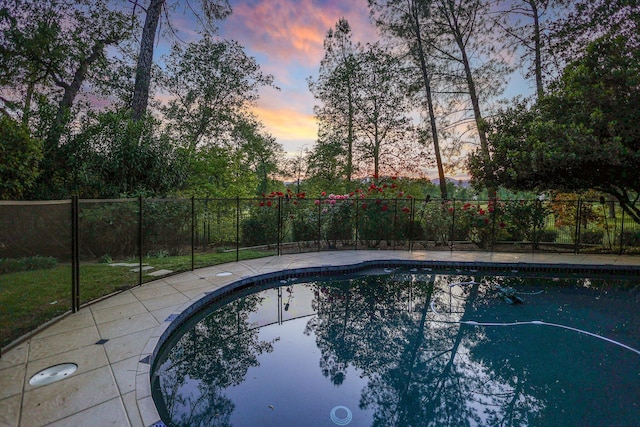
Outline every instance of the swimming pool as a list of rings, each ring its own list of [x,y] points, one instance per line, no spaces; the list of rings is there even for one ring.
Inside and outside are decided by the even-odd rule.
[[[523,277],[510,273],[497,276],[473,271],[448,272],[419,268],[377,268],[356,273],[348,277],[289,278],[252,287],[215,299],[206,311],[197,312],[170,335],[155,358],[152,379],[153,398],[166,425],[248,426],[304,426],[553,425],[635,425],[640,416],[640,321],[637,280],[577,278]]]

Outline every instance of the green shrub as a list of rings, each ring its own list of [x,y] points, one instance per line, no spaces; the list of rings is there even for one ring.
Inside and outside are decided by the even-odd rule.
[[[604,232],[600,230],[585,230],[580,233],[580,242],[583,244],[602,244],[604,235]]]
[[[250,217],[244,219],[241,223],[241,236],[240,241],[241,245],[250,247],[267,244],[276,244],[278,240],[278,213],[277,209],[265,209],[256,209]]]
[[[338,240],[346,245],[352,240],[353,236],[352,205],[350,201],[344,200],[329,199],[325,201],[326,207],[321,210],[321,233],[322,237],[326,242],[330,248],[336,248]]]
[[[292,220],[292,227],[293,241],[297,242],[316,241],[318,240],[318,220],[317,215],[304,214],[304,212],[294,216]]]
[[[541,230],[537,232],[537,237],[539,242],[552,243],[556,241],[558,235],[557,231],[553,230]]]
[[[57,264],[57,259],[52,257],[32,256],[34,257],[29,257],[14,259],[4,258],[0,259],[0,274],[14,273],[16,272],[49,269],[54,268]]]
[[[620,245],[621,243],[625,246],[629,246],[640,247],[640,230],[625,230],[622,234],[622,243],[620,240],[620,236],[616,237],[616,245]]]

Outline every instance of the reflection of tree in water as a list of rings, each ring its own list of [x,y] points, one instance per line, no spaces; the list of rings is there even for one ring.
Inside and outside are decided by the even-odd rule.
[[[490,368],[472,358],[469,350],[486,339],[483,330],[459,324],[459,321],[474,319],[489,289],[477,284],[452,288],[450,296],[448,282],[458,279],[450,276],[428,276],[404,275],[390,280],[373,276],[319,288],[315,302],[318,315],[308,323],[306,332],[315,334],[318,347],[322,350],[320,368],[337,386],[343,381],[350,364],[359,369],[370,381],[362,392],[360,404],[362,409],[375,409],[373,426],[475,425],[486,423],[491,415],[485,411],[485,407],[495,408],[493,414],[509,413],[513,420],[515,412],[527,411],[539,404],[520,390],[516,391],[502,378],[497,378]],[[437,316],[430,310],[431,304],[448,309]],[[527,405],[515,405],[523,398]],[[512,396],[519,396],[515,402]]]
[[[533,424],[550,425],[565,425],[569,419],[584,425],[636,425],[639,412],[636,404],[634,416],[630,410],[635,402],[633,397],[626,401],[620,398],[619,390],[629,390],[629,396],[637,396],[639,390],[637,378],[633,378],[639,365],[633,362],[635,355],[599,340],[583,336],[574,332],[541,326],[529,325],[514,327],[487,327],[480,330],[485,337],[470,348],[470,356],[478,364],[491,373],[497,384],[503,384],[502,405],[486,405],[487,424],[516,426]],[[541,318],[550,323],[563,324],[604,335],[610,335],[614,324],[608,313],[620,308],[613,299],[594,306],[587,303],[595,301],[594,294],[601,294],[602,298],[619,284],[623,288],[630,284],[581,279],[536,279],[536,289],[545,289],[554,295],[525,296],[527,303],[517,309],[504,304],[479,305],[474,320],[481,322],[495,322],[497,317],[502,322],[526,321]],[[482,282],[488,286],[509,286],[528,292],[526,280],[518,277],[500,278],[486,277]],[[633,303],[621,312],[633,313]],[[603,372],[609,377],[602,381]]]
[[[230,426],[229,420],[234,407],[234,403],[223,394],[224,389],[241,383],[250,367],[259,366],[258,357],[261,353],[273,351],[272,342],[259,341],[256,325],[248,322],[249,315],[256,310],[262,299],[257,295],[251,295],[235,301],[213,312],[189,330],[171,349],[169,354],[158,367],[153,386],[161,392],[164,402],[159,408],[164,414],[163,418],[170,421],[170,425],[179,426]]]

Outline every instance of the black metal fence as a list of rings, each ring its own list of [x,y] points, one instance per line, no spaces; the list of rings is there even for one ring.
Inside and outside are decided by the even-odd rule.
[[[466,250],[528,252],[640,253],[640,229],[615,202],[582,200],[557,201],[525,200],[508,201],[387,199],[364,198],[357,195],[310,199],[284,196],[253,199],[160,199],[71,200],[32,202],[0,202],[0,319],[1,345],[6,345],[55,317],[109,294],[173,273],[241,259],[288,253],[351,249],[438,250]]]

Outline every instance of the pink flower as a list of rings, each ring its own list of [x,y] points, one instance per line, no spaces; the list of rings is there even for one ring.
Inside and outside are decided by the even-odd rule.
[[[317,198],[314,202],[315,205],[319,205],[320,204],[320,200],[317,200]]]
[[[326,192],[324,190],[322,193],[321,191],[321,196],[324,197],[326,196]]]

